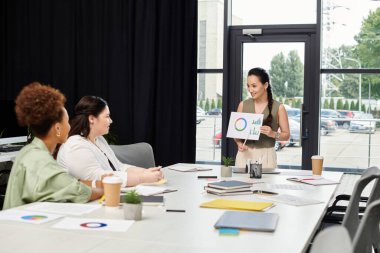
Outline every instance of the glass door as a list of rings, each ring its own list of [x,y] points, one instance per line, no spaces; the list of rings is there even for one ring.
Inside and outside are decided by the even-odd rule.
[[[242,99],[244,100],[251,97],[246,88],[247,80],[247,74],[250,69],[256,67],[261,67],[268,71],[274,99],[282,103],[285,107],[288,113],[290,132],[290,137],[289,141],[277,141],[275,145],[277,156],[277,161],[279,165],[294,166],[300,167],[302,162],[302,153],[300,133],[301,133],[301,105],[303,104],[304,76],[305,42],[276,42],[274,43],[243,43],[242,56],[243,54],[242,83]]]
[[[313,120],[319,112],[319,76],[317,63],[319,56],[313,45],[315,41],[315,26],[310,25],[298,30],[274,28],[254,29],[246,29],[232,28],[230,32],[230,38],[228,74],[225,84],[228,96],[224,102],[226,106],[222,111],[236,111],[239,102],[250,97],[246,87],[248,71],[252,68],[259,67],[266,69],[269,73],[274,99],[284,104],[288,113],[291,138],[286,142],[276,142],[277,160],[278,166],[284,168],[310,169],[310,157],[318,152],[319,121]],[[226,139],[226,144],[222,153],[233,157],[236,149],[232,140]],[[227,123],[229,115],[223,115]]]

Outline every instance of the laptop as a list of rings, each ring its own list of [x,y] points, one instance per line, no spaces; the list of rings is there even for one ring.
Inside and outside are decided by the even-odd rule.
[[[278,214],[274,213],[244,212],[246,211],[225,211],[223,214],[215,224],[214,227],[218,229],[219,228],[232,228],[252,231],[273,232],[275,231],[279,218]]]

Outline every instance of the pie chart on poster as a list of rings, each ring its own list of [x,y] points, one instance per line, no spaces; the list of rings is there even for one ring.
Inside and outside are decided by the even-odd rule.
[[[97,228],[106,227],[107,225],[107,224],[99,222],[88,222],[80,224],[81,227],[90,228]]]
[[[28,220],[42,220],[48,218],[47,216],[39,215],[25,215],[27,216],[22,216],[21,219]]]

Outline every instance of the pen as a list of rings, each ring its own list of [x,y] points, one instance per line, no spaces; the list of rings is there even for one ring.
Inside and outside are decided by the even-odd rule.
[[[102,203],[105,199],[105,195],[103,195],[98,201],[99,204],[103,204]]]
[[[198,176],[198,179],[207,178],[217,178],[217,176]]]
[[[170,209],[166,209],[166,212],[186,212],[186,210],[182,210]]]

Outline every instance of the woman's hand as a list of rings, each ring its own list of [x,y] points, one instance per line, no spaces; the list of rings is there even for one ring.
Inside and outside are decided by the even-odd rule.
[[[162,179],[163,178],[163,174],[161,170],[156,168],[151,168],[143,171],[141,175],[141,179],[140,183],[151,183],[156,182]]]
[[[248,150],[248,146],[247,146],[241,142],[239,142],[237,143],[238,149],[238,151],[243,152],[247,150]]]
[[[275,133],[270,126],[261,126],[260,128],[260,132],[263,134],[267,135],[268,137],[275,138]]]

